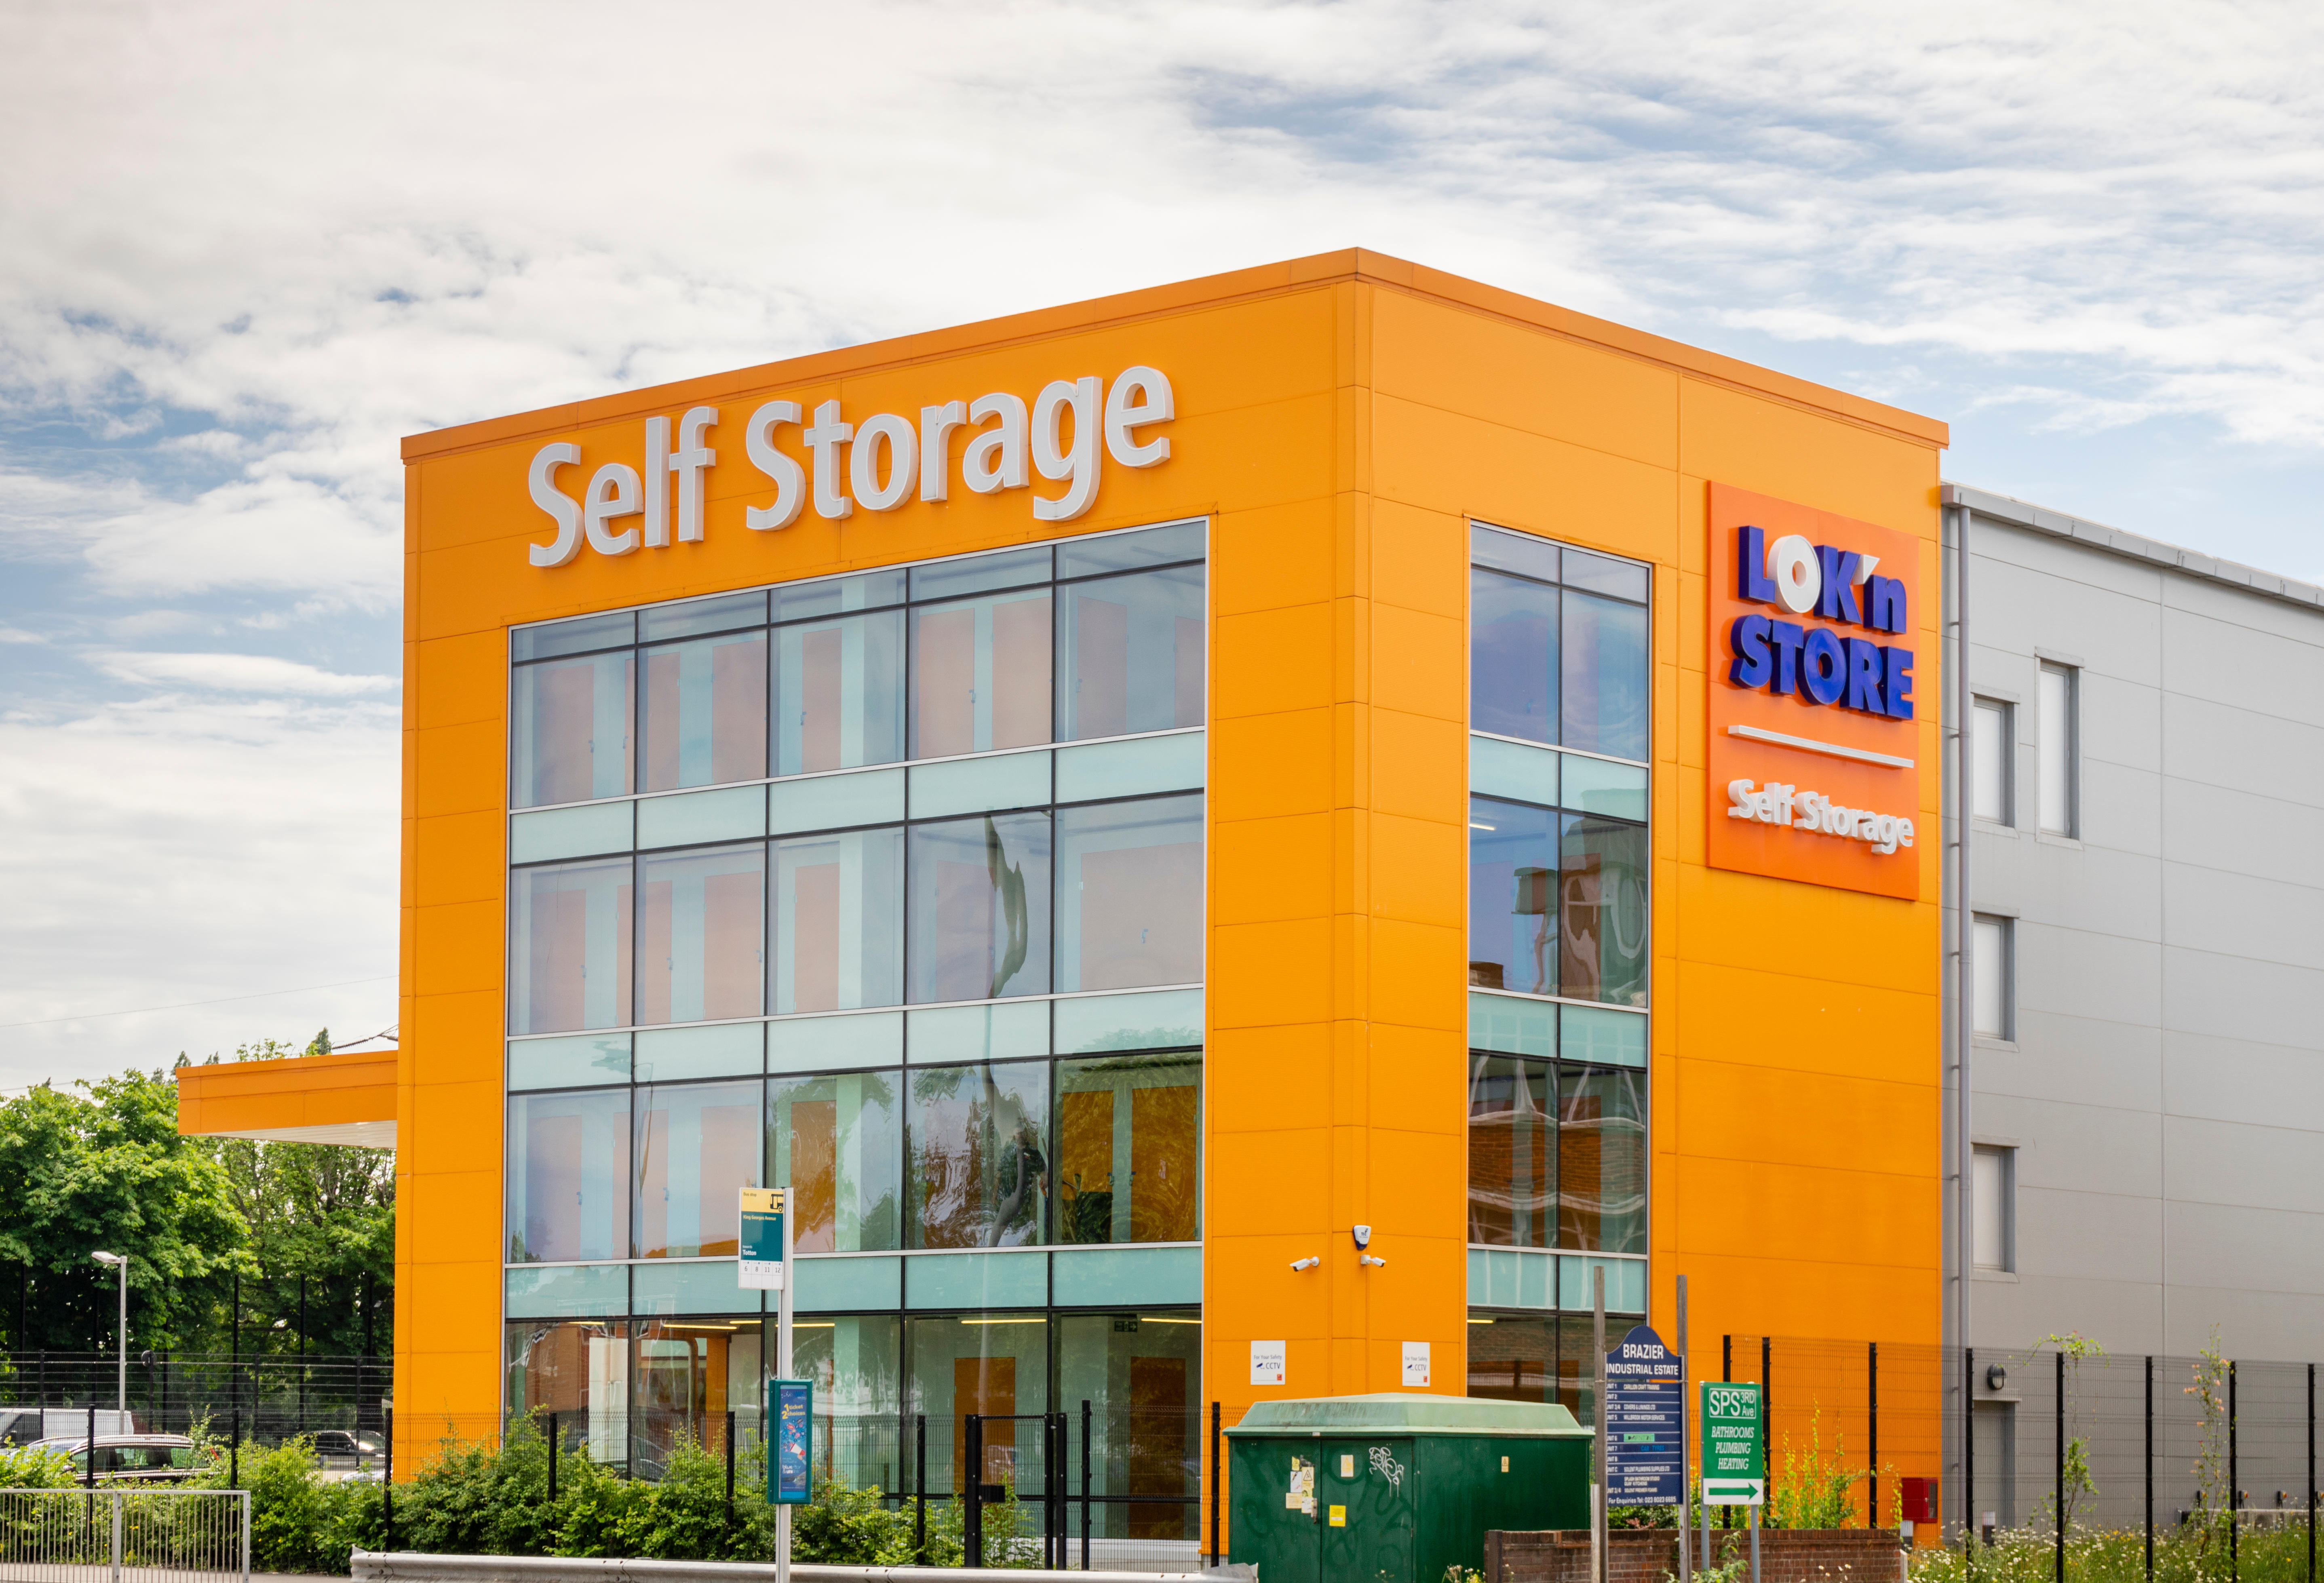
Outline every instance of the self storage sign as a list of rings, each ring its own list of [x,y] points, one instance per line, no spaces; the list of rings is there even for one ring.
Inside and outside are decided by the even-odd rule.
[[[1714,867],[1910,899],[1920,896],[1924,832],[1923,722],[1925,663],[1923,540],[1912,535],[1718,483],[1710,484],[1707,861]]]

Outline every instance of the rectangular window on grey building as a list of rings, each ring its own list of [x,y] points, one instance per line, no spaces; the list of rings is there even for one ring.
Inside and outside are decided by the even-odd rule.
[[[2040,787],[2041,827],[2043,832],[2071,836],[2078,834],[2078,734],[2079,673],[2072,667],[2044,663],[2040,671]]]
[[[1973,1151],[1971,1191],[1972,1259],[1975,1268],[1999,1271],[2014,1270],[2015,1192],[2015,1148],[1978,1145]]]
[[[2014,824],[2013,780],[2015,741],[2013,707],[2007,703],[1979,697],[1975,701],[1971,757],[1974,817],[2003,824]]]
[[[1999,1039],[2014,1038],[2015,974],[2014,970],[2014,921],[2005,917],[1977,916],[1972,929],[1973,1030],[1978,1035]]]

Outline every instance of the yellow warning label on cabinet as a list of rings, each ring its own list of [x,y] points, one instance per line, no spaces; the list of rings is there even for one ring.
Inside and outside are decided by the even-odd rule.
[[[1346,1506],[1339,1505],[1333,1505],[1329,1507],[1329,1523],[1332,1527],[1346,1527]]]

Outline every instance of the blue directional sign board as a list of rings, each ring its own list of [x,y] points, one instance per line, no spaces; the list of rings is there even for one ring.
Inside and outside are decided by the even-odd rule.
[[[1679,1505],[1685,1497],[1683,1367],[1681,1356],[1668,1349],[1649,1326],[1634,1327],[1606,1357],[1607,1399],[1600,1422],[1606,1437],[1609,1505]]]

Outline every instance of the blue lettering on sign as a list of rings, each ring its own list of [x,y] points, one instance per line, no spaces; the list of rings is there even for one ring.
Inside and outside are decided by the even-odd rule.
[[[1901,721],[1914,719],[1913,650],[1850,636],[1833,630],[1751,613],[1737,618],[1729,628],[1729,680],[1734,686]],[[1813,545],[1812,557],[1797,537],[1775,548],[1796,580],[1788,598],[1771,566],[1766,530],[1748,524],[1737,529],[1737,597],[1830,621],[1900,636],[1909,630],[1909,600],[1904,582],[1872,571],[1878,558],[1831,546]]]

